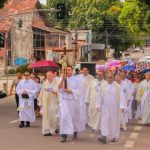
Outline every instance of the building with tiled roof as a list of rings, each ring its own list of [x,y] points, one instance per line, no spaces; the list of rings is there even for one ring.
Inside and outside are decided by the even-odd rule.
[[[2,70],[3,72],[6,65],[6,61],[9,63],[7,64],[12,66],[17,65],[16,59],[21,58],[26,59],[29,64],[33,59],[37,60],[44,59],[52,59],[53,55],[52,54],[53,49],[63,49],[64,43],[68,49],[69,48],[71,47],[71,36],[69,32],[64,31],[56,29],[52,27],[52,23],[49,21],[47,16],[44,12],[38,11],[38,9],[42,9],[42,7],[39,1],[37,0],[7,0],[7,2],[1,10],[0,8],[0,67],[0,73]],[[7,56],[5,57],[3,52],[1,52],[5,50],[7,51]],[[33,12],[33,10],[37,10],[37,11]]]

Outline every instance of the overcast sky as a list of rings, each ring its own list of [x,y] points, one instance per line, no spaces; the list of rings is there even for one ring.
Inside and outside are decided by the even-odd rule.
[[[42,4],[46,4],[46,1],[48,0],[39,0]]]
[[[46,4],[46,1],[48,0],[39,0],[42,4]],[[126,0],[119,0],[123,2],[124,1]]]

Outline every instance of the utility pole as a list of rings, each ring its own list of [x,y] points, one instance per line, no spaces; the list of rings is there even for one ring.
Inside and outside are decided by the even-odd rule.
[[[74,56],[74,65],[78,64],[77,63],[77,59],[78,47],[78,41],[77,43],[78,39],[78,35],[77,28],[76,26],[75,33],[75,43]]]
[[[8,53],[7,44],[6,40],[8,35],[6,34],[8,33],[5,33],[4,38],[4,47],[6,48],[5,57],[5,67],[6,81],[6,92],[8,95]]]
[[[105,46],[105,56],[107,60],[108,47],[108,33],[107,26],[105,30],[106,35]]]

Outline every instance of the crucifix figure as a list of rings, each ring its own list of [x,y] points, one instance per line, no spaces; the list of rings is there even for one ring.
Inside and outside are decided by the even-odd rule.
[[[67,63],[67,59],[66,54],[63,59],[62,68],[62,73],[65,78],[64,83],[64,87],[66,90],[67,86],[67,80],[66,75]]]

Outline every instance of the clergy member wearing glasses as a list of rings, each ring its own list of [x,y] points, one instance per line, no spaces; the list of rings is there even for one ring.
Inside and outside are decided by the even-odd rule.
[[[26,127],[30,127],[30,123],[35,121],[34,103],[34,98],[36,94],[37,90],[37,86],[35,82],[31,79],[30,78],[30,74],[29,72],[25,72],[24,76],[24,80],[23,78],[19,83],[16,88],[16,91],[19,97],[19,108],[18,106],[19,114],[19,119],[20,123],[19,127],[21,128]]]

